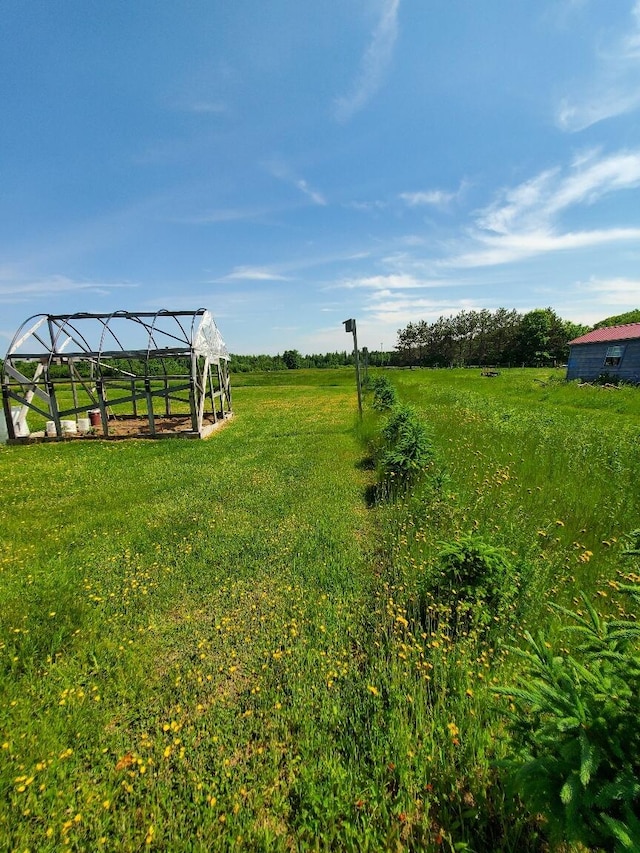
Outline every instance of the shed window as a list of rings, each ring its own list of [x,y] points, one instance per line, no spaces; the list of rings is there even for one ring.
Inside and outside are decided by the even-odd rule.
[[[624,346],[611,346],[607,348],[604,362],[604,366],[609,366],[616,367],[621,363],[624,352]]]

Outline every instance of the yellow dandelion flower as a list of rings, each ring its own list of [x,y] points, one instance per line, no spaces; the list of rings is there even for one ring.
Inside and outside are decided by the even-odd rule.
[[[367,688],[370,693],[376,697],[380,695],[379,691],[376,687],[372,685],[368,685]]]

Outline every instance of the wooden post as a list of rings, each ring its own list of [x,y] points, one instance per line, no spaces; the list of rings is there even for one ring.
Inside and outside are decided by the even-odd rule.
[[[353,336],[355,358],[356,378],[359,414],[360,419],[362,419],[362,400],[361,387],[360,368],[356,326],[356,320],[352,318],[343,322],[346,332],[352,332]]]
[[[189,387],[189,396],[192,427],[194,432],[199,433],[198,416],[197,410],[196,395],[197,365],[197,357],[192,350],[191,357],[191,371]]]
[[[153,403],[153,398],[151,392],[151,381],[149,377],[145,377],[145,388],[150,434],[155,435],[156,434],[155,425]]]
[[[214,423],[217,423],[216,401],[215,396],[215,389],[213,381],[212,365],[210,365],[208,372],[208,382]]]
[[[69,372],[71,380],[71,385],[74,408],[77,410],[79,406],[78,401],[78,396],[74,372],[75,367],[73,359],[69,359]]]
[[[56,433],[58,437],[62,437],[62,431],[55,392],[54,383],[49,379],[47,371],[46,387],[50,398],[49,406],[51,413],[52,419],[54,422],[56,429]]]
[[[103,429],[103,433],[106,437],[108,434],[108,417],[106,400],[104,394],[104,387],[102,379],[96,379],[96,393],[98,400],[98,405],[100,410]]]
[[[16,438],[11,409],[9,394],[9,388],[8,384],[3,384],[2,388],[3,406],[8,434],[8,437],[12,440]]]
[[[204,361],[202,374],[200,378],[198,409],[198,433],[202,433],[203,426],[204,410],[206,398],[207,384],[207,378],[209,371],[209,359],[207,355]]]
[[[225,405],[225,394],[224,387],[225,389],[222,367],[219,361],[217,367],[218,386],[220,397],[220,401],[221,415],[224,419]]]
[[[222,373],[224,385],[225,393],[225,398],[227,402],[227,409],[230,414],[233,410],[231,389],[230,376],[228,366],[228,362],[224,361],[222,369]]]
[[[189,386],[189,400],[190,404],[192,428],[194,432],[199,433],[198,417],[196,397],[196,381],[193,376],[191,376]]]

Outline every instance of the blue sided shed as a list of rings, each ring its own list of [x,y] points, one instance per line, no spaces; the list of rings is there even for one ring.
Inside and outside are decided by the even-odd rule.
[[[569,342],[570,351],[566,376],[568,380],[580,379],[584,381],[593,381],[604,377],[636,384],[640,384],[640,322],[596,329]]]

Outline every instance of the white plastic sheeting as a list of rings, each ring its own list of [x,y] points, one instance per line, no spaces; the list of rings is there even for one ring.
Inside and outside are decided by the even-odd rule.
[[[198,355],[208,356],[213,363],[219,363],[220,359],[229,360],[229,353],[220,333],[210,312],[205,309],[200,323],[196,331],[192,344],[194,352]]]

